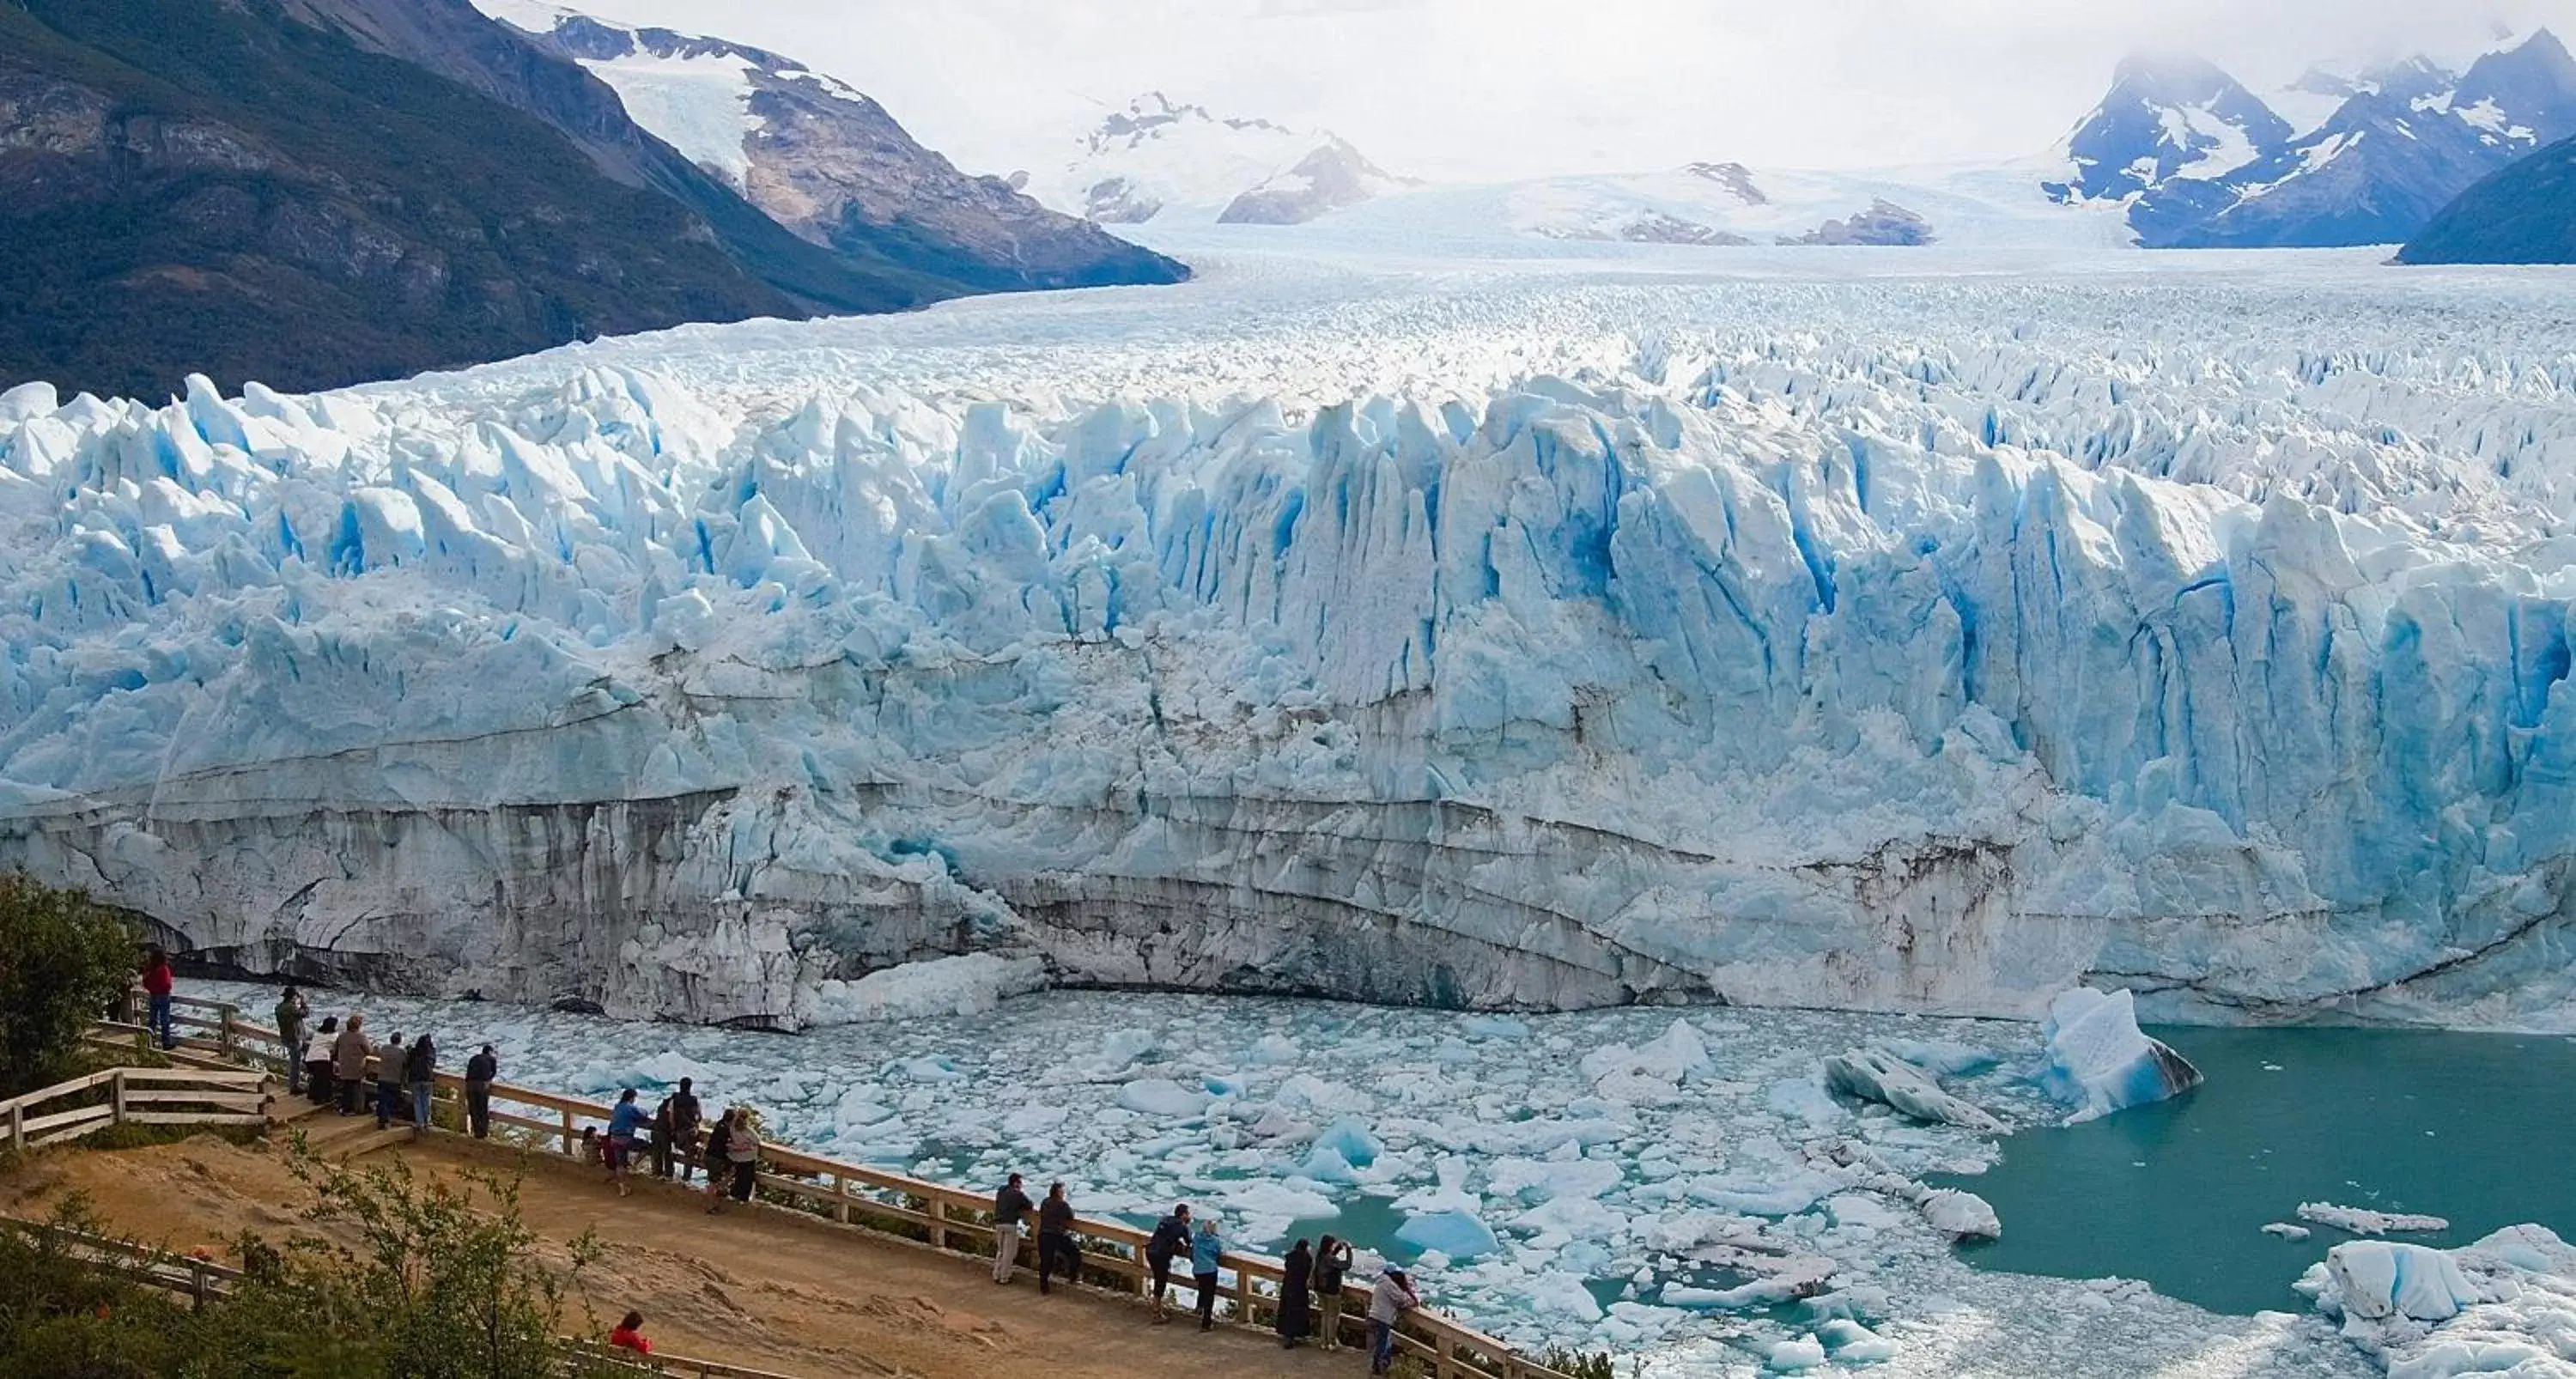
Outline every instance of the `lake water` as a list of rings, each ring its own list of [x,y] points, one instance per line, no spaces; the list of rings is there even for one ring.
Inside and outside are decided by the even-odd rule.
[[[2298,1310],[2308,1305],[2289,1285],[2346,1235],[2318,1226],[2308,1241],[2285,1241],[2260,1232],[2266,1222],[2292,1222],[2302,1201],[2431,1214],[2452,1222],[2446,1233],[2392,1237],[2441,1245],[2465,1244],[2498,1227],[2532,1221],[2576,1237],[2576,1168],[2571,1168],[2570,1136],[2576,1134],[2576,1039],[2356,1029],[2164,1029],[2153,1031],[2203,1070],[2205,1085],[2180,1098],[2073,1127],[2025,1130],[2004,1140],[2001,1163],[1984,1175],[1946,1180],[1988,1198],[2003,1221],[2003,1238],[1961,1251],[1976,1268],[2083,1278],[2141,1278],[2163,1293],[2217,1311]]]

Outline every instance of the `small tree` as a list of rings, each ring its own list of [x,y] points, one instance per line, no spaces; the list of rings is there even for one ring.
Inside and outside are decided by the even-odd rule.
[[[122,916],[79,893],[43,886],[19,873],[0,874],[0,1096],[15,1095],[65,1076],[86,1029],[131,983],[135,969],[134,937]]]

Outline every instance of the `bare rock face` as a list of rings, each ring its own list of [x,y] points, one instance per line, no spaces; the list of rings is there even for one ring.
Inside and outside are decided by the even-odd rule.
[[[1305,223],[1330,212],[1365,202],[1399,183],[1342,139],[1328,135],[1325,142],[1286,172],[1238,196],[1219,216],[1219,223],[1284,225]]]
[[[1816,229],[1795,237],[1783,237],[1782,244],[1813,246],[1817,245],[1916,246],[1931,244],[1935,239],[1931,224],[1917,212],[1880,198],[1866,211],[1841,220],[1827,220]]]
[[[674,121],[666,134],[774,219],[809,241],[856,256],[882,258],[983,289],[1013,290],[1182,281],[1189,273],[1184,265],[1040,205],[1008,178],[971,176],[916,140],[873,98],[785,56],[719,39],[654,28],[627,28],[582,15],[564,15],[540,39],[613,85],[629,79],[617,62],[641,54],[669,63],[703,64],[712,77],[734,76],[738,106],[685,131]],[[740,126],[739,142],[715,163],[687,143],[728,118]],[[632,98],[630,107],[647,127],[671,117],[668,105]]]
[[[1747,206],[1769,205],[1770,198],[1754,183],[1750,169],[1740,162],[1703,162],[1689,163],[1684,170],[1691,174],[1718,184]]]

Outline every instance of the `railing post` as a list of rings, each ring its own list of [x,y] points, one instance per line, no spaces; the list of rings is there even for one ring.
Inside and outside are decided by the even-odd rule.
[[[191,1258],[189,1266],[191,1275],[192,1310],[200,1312],[204,1309],[209,1291],[207,1274],[202,1262]]]
[[[220,1055],[228,1060],[234,1055],[236,1008],[228,1002],[219,1006],[218,1049]]]
[[[561,1124],[562,1152],[568,1159],[576,1156],[576,1142],[577,1136],[574,1113],[568,1109],[560,1109]]]
[[[111,1077],[111,1114],[112,1124],[124,1124],[127,1112],[126,1101],[125,1069],[121,1067],[114,1070]]]
[[[9,1139],[11,1147],[14,1151],[24,1151],[26,1146],[23,1122],[24,1118],[24,1106],[14,1102],[9,1106]]]
[[[840,1224],[848,1224],[850,1220],[850,1211],[846,1181],[841,1173],[835,1171],[831,1176],[834,1201],[833,1206],[834,1219]]]
[[[947,1246],[946,1215],[946,1205],[944,1199],[934,1196],[928,1200],[927,1208],[929,1236],[929,1242],[934,1249],[945,1250]]]

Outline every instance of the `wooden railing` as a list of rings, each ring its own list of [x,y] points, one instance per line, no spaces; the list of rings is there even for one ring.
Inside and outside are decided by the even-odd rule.
[[[67,1256],[85,1264],[118,1273],[139,1284],[187,1295],[195,1309],[229,1298],[245,1276],[240,1270],[191,1255],[180,1255],[122,1240],[0,1214],[0,1228],[51,1244]],[[567,1338],[596,1358],[618,1363],[640,1375],[655,1374],[701,1379],[792,1379],[785,1375],[691,1357],[657,1354],[645,1360],[586,1340]]]
[[[915,1241],[942,1252],[989,1256],[995,1246],[990,1196],[764,1143],[758,1183],[773,1203],[842,1225]],[[1395,1339],[1399,1352],[1416,1357],[1429,1379],[1571,1379],[1515,1351],[1504,1342],[1426,1307],[1408,1313]],[[604,1135],[611,1106],[496,1081],[490,1088],[492,1126],[524,1147],[578,1159],[585,1123]],[[173,1000],[173,1026],[208,1036],[187,1043],[226,1058],[280,1066],[291,1053],[277,1032],[247,1020],[235,1005],[180,997]],[[1075,1228],[1086,1275],[1139,1295],[1151,1293],[1150,1271],[1144,1257],[1148,1233],[1118,1222],[1077,1217]],[[1232,1282],[1220,1281],[1218,1297],[1238,1323],[1263,1326],[1275,1320],[1283,1277],[1280,1260],[1228,1251],[1221,1261]],[[1364,1344],[1369,1291],[1346,1284],[1341,1320],[1344,1344]],[[463,1078],[444,1072],[437,1075],[439,1104],[462,1114]],[[1192,1287],[1185,1271],[1175,1281]],[[534,1109],[533,1116],[504,1106]]]
[[[268,1120],[268,1075],[255,1070],[121,1067],[96,1072],[0,1102],[0,1119],[9,1149],[22,1151],[76,1139],[119,1124],[264,1126]]]

